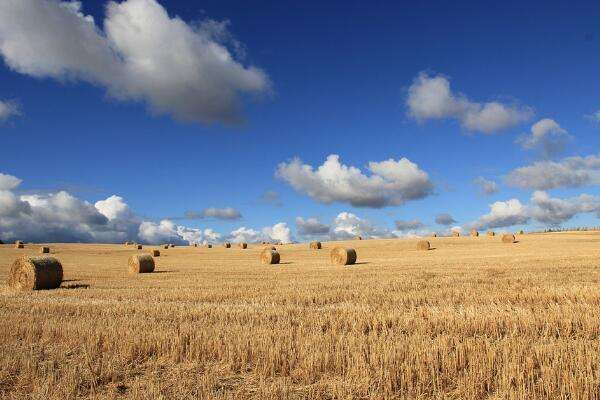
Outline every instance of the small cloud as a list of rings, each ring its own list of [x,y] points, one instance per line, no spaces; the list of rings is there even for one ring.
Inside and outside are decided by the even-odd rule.
[[[301,217],[296,217],[296,225],[298,234],[302,236],[315,236],[324,235],[329,234],[330,226],[322,223],[316,218],[309,218],[305,219]]]
[[[491,195],[499,192],[499,189],[497,183],[491,180],[486,179],[480,176],[481,177],[477,177],[474,181],[474,184],[478,186],[479,187],[482,194],[487,195]]]
[[[0,123],[6,121],[12,117],[22,115],[21,109],[17,102],[10,100],[0,100]]]
[[[203,210],[199,212],[195,211],[187,211],[183,217],[188,220],[211,218],[226,220],[237,220],[242,218],[242,214],[237,210],[231,207],[221,208],[210,207]]]
[[[457,222],[450,214],[446,213],[440,213],[442,214],[438,214],[435,218],[435,222],[440,225],[449,226],[456,223]]]
[[[572,140],[572,136],[555,121],[549,118],[545,118],[535,123],[531,128],[531,134],[522,135],[516,142],[521,145],[522,148],[530,150],[537,149],[544,158],[551,158],[563,152],[569,140]]]
[[[597,111],[589,115],[586,115],[586,118],[596,123],[600,123],[600,110]]]
[[[280,207],[282,204],[279,193],[275,191],[271,190],[268,190],[263,193],[260,198],[262,202]]]
[[[424,225],[420,220],[416,219],[412,220],[396,220],[395,223],[397,230],[402,231],[416,230],[424,227]]]

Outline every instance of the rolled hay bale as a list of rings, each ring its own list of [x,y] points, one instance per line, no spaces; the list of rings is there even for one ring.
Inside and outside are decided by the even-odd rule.
[[[262,241],[261,244],[264,245],[268,243],[266,241]]]
[[[169,247],[169,245],[163,245],[163,249],[168,249]]]
[[[40,248],[40,253],[45,254],[45,253],[49,253],[50,252],[50,248],[46,246],[44,246]]]
[[[60,287],[63,277],[63,270],[61,262],[53,257],[46,256],[30,257],[24,256],[17,259],[13,264],[11,268],[8,280],[8,286],[16,290],[25,291],[47,289],[52,289]]]
[[[491,230],[488,230],[486,234],[488,235],[486,236],[495,236],[495,232]]]
[[[362,240],[362,236],[357,236],[356,235],[355,240]]]
[[[153,257],[159,257],[160,255],[160,251],[156,249],[154,249],[152,253]]]
[[[138,250],[140,250],[144,247],[140,244],[139,244],[136,246]]]
[[[357,259],[357,255],[355,249],[349,248],[337,247],[331,250],[330,256],[331,262],[336,265],[351,265],[355,263]]]
[[[262,264],[279,264],[280,260],[280,255],[276,250],[267,248],[262,251],[260,255],[260,259]]]
[[[322,246],[321,242],[317,241],[312,241],[314,242],[310,242],[309,248],[312,249],[321,249],[322,247]]]
[[[193,244],[194,247],[198,247],[198,244],[196,243]]]
[[[1,245],[5,244],[1,239],[0,241],[0,245]]]
[[[433,233],[432,232],[431,237],[436,238],[437,237],[437,233]]]
[[[523,235],[524,233],[523,229],[522,231],[521,229],[519,232],[520,235]]]
[[[430,250],[431,246],[430,247],[430,242],[426,240],[422,240],[417,242],[417,250]]]
[[[176,245],[174,244],[169,244],[169,247],[172,248],[176,247]]]
[[[19,249],[23,249],[24,248],[24,244],[22,243],[16,243],[15,246],[15,248]]]
[[[128,262],[129,272],[130,274],[145,273],[150,273],[154,271],[155,267],[155,263],[153,257],[149,254],[135,254],[130,257]]]
[[[24,244],[24,242],[20,240],[16,240],[15,243],[15,245],[22,244]]]
[[[460,237],[460,232],[456,231],[452,231],[452,236],[455,237]]]
[[[231,243],[227,242],[226,242],[222,245],[226,248],[231,248]]]
[[[239,247],[243,249],[246,249],[247,247],[247,243],[239,243]]]
[[[516,241],[516,239],[514,235],[512,234],[504,234],[502,237],[502,242],[505,243],[515,243]]]
[[[479,236],[479,232],[475,229],[473,229],[470,231],[470,235],[473,237],[477,237]]]
[[[207,244],[206,247],[208,248],[212,248],[212,244]]]

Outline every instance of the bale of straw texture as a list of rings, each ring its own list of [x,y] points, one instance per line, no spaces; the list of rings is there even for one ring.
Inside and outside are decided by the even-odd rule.
[[[231,248],[231,243],[227,242],[226,242],[222,245],[226,248]]]
[[[362,236],[356,236],[355,239],[358,240],[362,240]]]
[[[196,243],[195,242],[193,246],[195,247],[198,247],[198,244]]]
[[[337,247],[331,250],[330,256],[331,262],[336,265],[351,265],[355,263],[357,259],[357,255],[355,249],[349,248]]]
[[[433,238],[437,237],[437,233],[432,233],[431,237],[435,237]]]
[[[43,253],[48,253],[50,252],[50,248],[46,246],[44,246],[40,248],[40,253],[45,254]]]
[[[260,259],[262,264],[279,264],[280,260],[280,255],[276,250],[267,248],[262,251],[260,255]]]
[[[153,256],[155,257],[159,257],[160,255],[160,251],[156,249],[154,249],[152,253]]]
[[[495,236],[495,232],[490,230],[488,231],[487,232],[487,236]]]
[[[24,244],[22,243],[17,243],[16,245],[15,243],[15,248],[22,249],[24,248]]]
[[[452,231],[452,236],[455,237],[460,237],[460,232],[456,231]]]
[[[261,244],[264,245],[268,243],[266,241],[262,241]]]
[[[430,247],[430,242],[426,240],[422,240],[417,242],[417,250],[430,250],[431,246]]]
[[[169,244],[169,247],[173,248],[176,247],[175,244]]]
[[[479,232],[475,229],[473,229],[470,231],[470,235],[473,237],[477,237],[479,236]]]
[[[154,260],[152,256],[148,254],[137,254],[131,256],[128,261],[129,271],[130,274],[145,273],[149,273],[153,272],[155,268],[155,264]]]
[[[239,247],[243,249],[246,249],[247,247],[247,243],[239,243]]]
[[[214,246],[211,244],[207,244],[206,246],[207,248],[211,248]]]
[[[504,234],[502,237],[502,242],[505,243],[515,243],[516,241],[515,236],[512,234]]]
[[[15,243],[15,245],[21,244],[25,243],[24,242],[20,240],[16,240]]]
[[[138,244],[137,247],[138,250],[140,250],[144,247],[142,245]]]
[[[322,246],[321,242],[317,241],[314,241],[309,244],[310,249],[321,249],[322,247]]]
[[[62,264],[56,258],[47,256],[31,257],[23,256],[15,261],[12,265],[8,280],[8,285],[12,288],[23,291],[57,288],[62,284],[63,272]]]
[[[169,245],[163,245],[163,249],[168,249],[169,247]]]
[[[523,229],[522,231],[521,229],[519,232],[520,235],[523,235],[524,233]]]

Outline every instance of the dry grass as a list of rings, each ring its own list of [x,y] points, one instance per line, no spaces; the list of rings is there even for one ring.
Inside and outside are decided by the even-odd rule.
[[[59,290],[20,293],[0,288],[0,398],[65,399],[85,398],[100,399],[592,399],[600,397],[600,232],[585,232],[519,236],[519,243],[508,246],[497,237],[432,239],[433,251],[416,251],[416,240],[372,240],[323,244],[324,252],[311,251],[305,243],[281,247],[282,265],[260,265],[260,244],[241,249],[178,247],[165,250],[156,261],[156,273],[128,276],[127,260],[136,250],[119,245],[51,245],[55,256],[63,263],[65,281]],[[22,250],[0,245],[0,280],[5,283],[12,261],[22,254],[34,255],[39,249],[31,245]],[[354,266],[331,266],[328,252],[335,246],[351,246],[357,249],[359,263]]]

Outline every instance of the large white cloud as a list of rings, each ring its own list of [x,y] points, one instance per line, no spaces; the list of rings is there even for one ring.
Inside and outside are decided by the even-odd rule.
[[[518,168],[510,172],[506,177],[506,181],[509,185],[528,189],[547,190],[562,187],[579,187],[600,184],[600,156],[595,155],[585,157],[577,156],[566,158],[560,161],[538,161],[531,165]]]
[[[92,17],[83,14],[80,2],[72,2],[49,0],[1,0],[0,5],[0,52],[8,66],[18,72],[36,77],[47,77],[63,80],[80,80],[104,87],[113,98],[145,102],[153,113],[170,115],[179,120],[208,123],[214,122],[237,123],[241,121],[240,95],[264,93],[269,90],[269,80],[264,72],[254,66],[246,67],[228,50],[228,44],[233,44],[234,50],[240,48],[239,43],[231,40],[226,24],[208,20],[194,27],[177,17],[170,17],[165,9],[154,0],[128,0],[118,3],[112,1],[108,3],[102,31]]]
[[[472,224],[472,226],[479,229],[490,228],[498,228],[527,223],[530,218],[526,207],[517,199],[511,199],[507,201],[499,201],[490,205],[490,212],[482,216]]]
[[[267,227],[263,228],[263,233],[273,241],[283,243],[291,243],[292,241],[291,229],[287,225],[286,223],[281,222],[276,224],[271,227]]]
[[[22,180],[14,176],[7,174],[0,173],[0,190],[11,190],[16,188],[17,187],[21,184]]]
[[[452,92],[449,80],[441,75],[431,76],[426,73],[420,73],[409,88],[406,102],[409,115],[419,121],[423,121],[431,119],[443,119],[452,118],[457,119],[467,131],[480,132],[488,134],[502,131],[528,120],[533,116],[533,109],[515,104],[506,104],[496,101],[481,103],[472,101],[462,94]]]
[[[243,242],[250,243],[254,243],[264,241],[286,243],[291,243],[293,240],[290,229],[286,223],[281,222],[272,226],[268,226],[259,231],[251,228],[241,227],[233,231],[228,235],[227,239],[235,243],[239,243]]]
[[[383,229],[376,226],[368,220],[361,218],[354,214],[349,212],[341,212],[334,220],[331,225],[330,236],[331,240],[339,240],[350,239],[357,236],[360,236],[364,238],[376,238],[389,237],[390,233],[387,229]]]
[[[370,207],[377,208],[398,205],[410,200],[421,199],[431,194],[433,190],[433,185],[429,178],[427,173],[420,169],[418,165],[405,158],[396,161],[392,159],[379,162],[369,162],[368,169],[372,175],[365,175],[358,168],[341,164],[338,155],[333,154],[328,156],[325,162],[315,170],[309,165],[303,164],[301,160],[297,159],[279,164],[276,175],[287,182],[297,191],[308,195],[317,201],[325,203],[340,202],[346,202],[356,207]]]
[[[517,141],[524,149],[538,149],[542,156],[546,158],[552,157],[563,152],[568,141],[572,138],[565,129],[564,129],[555,121],[546,117],[532,125],[530,134],[521,136]]]

